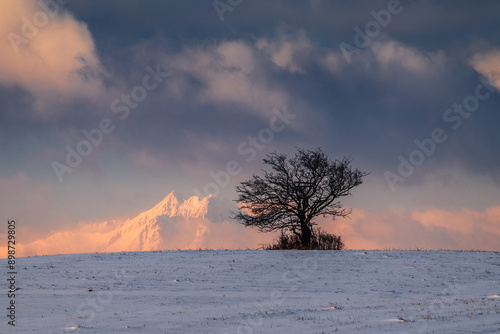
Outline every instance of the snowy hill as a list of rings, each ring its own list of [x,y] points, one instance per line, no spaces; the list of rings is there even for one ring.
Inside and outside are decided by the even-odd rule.
[[[160,252],[88,254],[18,258],[18,288],[16,299],[18,322],[15,328],[8,326],[6,320],[0,324],[0,333],[192,333],[312,333],[370,333],[500,333],[500,253],[416,251],[168,251]],[[7,293],[0,300],[6,308]],[[0,262],[6,269],[6,259]],[[173,204],[169,209],[180,207]]]

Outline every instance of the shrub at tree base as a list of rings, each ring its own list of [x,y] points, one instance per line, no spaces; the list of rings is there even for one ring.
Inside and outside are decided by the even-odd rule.
[[[266,250],[289,250],[293,249],[300,250],[340,250],[344,249],[345,245],[341,237],[336,235],[327,233],[319,228],[317,229],[312,229],[311,243],[310,243],[309,247],[304,247],[301,242],[300,236],[295,234],[287,233],[283,230],[277,240],[271,244],[262,246]]]

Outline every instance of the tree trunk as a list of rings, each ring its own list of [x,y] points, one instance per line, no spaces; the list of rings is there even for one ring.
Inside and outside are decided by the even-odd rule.
[[[311,241],[311,230],[308,223],[304,222],[301,222],[301,242],[303,247],[307,249],[311,248],[310,247]]]

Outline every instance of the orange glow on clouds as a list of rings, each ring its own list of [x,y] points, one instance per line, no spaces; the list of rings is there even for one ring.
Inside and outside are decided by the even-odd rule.
[[[104,89],[99,76],[105,73],[96,55],[96,51],[93,39],[87,27],[84,23],[76,21],[74,17],[64,11],[63,5],[50,15],[43,10],[38,1],[32,0],[25,1],[0,1],[0,33],[3,37],[0,41],[0,47],[2,51],[2,62],[0,62],[0,84],[22,87],[31,93],[36,99],[36,105],[41,113],[51,112],[49,106],[67,99],[77,97],[83,97],[96,99]]]
[[[203,249],[252,249],[259,248],[261,243],[268,243],[272,241],[273,234],[262,234],[253,229],[249,229],[231,222],[213,223],[206,219],[190,219],[190,221],[181,221],[166,228],[171,234],[160,249],[152,248],[145,245],[141,246],[139,241],[140,235],[130,235],[116,243],[110,244],[114,241],[112,229],[107,232],[106,228],[117,223],[82,224],[76,229],[57,232],[49,236],[27,244],[17,244],[17,256],[27,256],[82,253],[105,252],[136,251]],[[5,258],[7,251],[6,247],[0,247],[0,258]]]
[[[428,249],[470,250],[474,249],[494,251],[500,251],[500,206],[495,206],[481,212],[465,209],[450,211],[435,209],[405,213],[386,210],[371,211],[355,210],[352,214],[350,219],[346,219],[322,223],[328,231],[342,235],[350,249],[385,249],[390,248],[413,249],[417,248]]]
[[[424,249],[477,250],[500,251],[500,206],[494,206],[482,212],[463,209],[455,211],[447,211],[435,209],[409,213],[403,213],[386,210],[372,211],[354,210],[350,219],[324,220],[318,224],[327,231],[344,237],[348,249]],[[214,223],[205,218],[193,218],[177,217],[163,228],[167,236],[160,250],[197,249],[255,249],[272,241],[278,234],[261,233],[256,230],[228,221]],[[18,245],[18,256],[76,253],[131,251],[142,250],[156,250],[140,244],[138,235],[129,235],[118,243],[113,243],[113,233],[120,222],[105,222],[103,223],[83,223],[72,230],[59,231],[48,237],[26,244]],[[4,258],[7,250],[2,246],[0,253]]]

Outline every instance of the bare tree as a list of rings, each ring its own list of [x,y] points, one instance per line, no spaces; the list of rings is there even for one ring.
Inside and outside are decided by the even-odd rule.
[[[351,194],[351,190],[362,183],[362,178],[368,174],[350,167],[351,160],[346,158],[339,160],[330,160],[319,147],[316,151],[299,149],[293,158],[289,158],[285,155],[275,153],[267,155],[263,162],[272,168],[272,172],[264,171],[262,177],[254,174],[252,179],[241,183],[236,189],[238,193],[239,212],[235,213],[234,218],[244,225],[256,227],[263,232],[269,232],[281,229],[287,229],[299,237],[303,247],[308,248],[311,243],[312,228],[315,224],[312,219],[319,216],[347,217],[350,213],[351,209],[344,209],[338,199]]]

